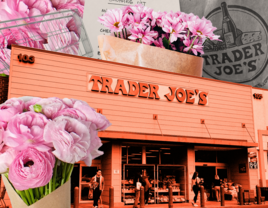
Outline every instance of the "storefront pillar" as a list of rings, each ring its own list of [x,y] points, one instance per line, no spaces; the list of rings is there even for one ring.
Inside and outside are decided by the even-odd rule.
[[[121,165],[122,161],[121,154],[122,156],[121,149],[121,144],[116,142],[114,142],[112,143],[111,156],[111,185],[114,189],[114,205],[115,207],[119,206],[123,206],[124,204],[125,203],[121,202],[121,186],[122,164]]]
[[[194,146],[190,145],[192,146],[189,145],[187,149],[187,161],[186,176],[187,183],[186,198],[188,201],[192,201],[194,196],[194,194],[191,190],[192,177],[195,171],[195,153]]]
[[[146,147],[144,146],[142,146],[142,164],[146,164]]]
[[[258,157],[259,162],[260,178],[260,186],[262,187],[266,187],[266,183],[265,168],[263,154],[264,156],[263,145],[263,136],[268,136],[268,131],[262,130],[258,130],[258,142],[259,146]]]

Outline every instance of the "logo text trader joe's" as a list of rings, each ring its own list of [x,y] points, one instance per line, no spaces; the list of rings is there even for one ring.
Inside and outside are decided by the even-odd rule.
[[[181,103],[195,104],[202,105],[207,105],[208,101],[208,93],[200,91],[197,89],[194,90],[172,87],[161,86],[153,84],[149,84],[140,82],[139,83],[132,81],[128,81],[120,79],[116,79],[107,77],[103,77],[92,75],[88,75],[88,85],[87,90],[91,91],[114,94],[119,94],[119,91],[121,91],[121,94],[125,96],[133,96],[133,97],[137,96],[142,98],[146,98],[159,100],[162,99],[166,99],[171,102],[174,101]]]

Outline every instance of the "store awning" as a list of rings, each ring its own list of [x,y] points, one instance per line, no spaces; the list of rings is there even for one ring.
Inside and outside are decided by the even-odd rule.
[[[102,131],[104,132],[99,132],[99,136],[100,138],[119,139],[123,139],[149,141],[173,142],[178,143],[182,143],[201,144],[218,145],[233,146],[248,147],[246,148],[254,147],[258,147],[258,143],[249,142],[246,140],[236,140],[218,139],[199,137],[187,137],[159,135],[147,134],[143,134],[127,132],[106,131]]]

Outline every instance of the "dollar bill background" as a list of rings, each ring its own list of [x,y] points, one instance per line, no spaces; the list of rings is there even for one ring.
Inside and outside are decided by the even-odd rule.
[[[205,55],[204,53],[203,77],[205,77],[233,82],[250,85],[257,87],[268,89],[268,4],[268,0],[257,0],[259,1],[246,0],[180,0],[180,7],[182,12],[193,13],[201,17],[205,17],[210,20],[217,29],[215,33],[220,36],[222,42],[212,41],[206,41],[204,47]]]

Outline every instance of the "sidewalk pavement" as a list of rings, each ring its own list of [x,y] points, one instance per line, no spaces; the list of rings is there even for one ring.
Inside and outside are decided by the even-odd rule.
[[[212,201],[208,201],[206,202],[205,203],[205,207],[214,208],[222,208],[220,202]],[[268,201],[266,201],[265,205],[264,203],[260,205],[257,204],[243,205],[243,207],[248,208],[268,208]],[[241,208],[241,205],[238,205],[237,201],[225,201],[225,206],[223,207],[232,208],[236,208],[240,207]],[[191,203],[174,203],[173,206],[173,208],[186,208],[193,207]],[[168,208],[168,204],[150,204],[146,206],[144,207],[146,208]],[[91,204],[81,204],[80,203],[79,208],[93,208],[93,205]],[[133,205],[124,205],[126,206],[114,207],[117,208],[133,208]],[[107,205],[102,205],[104,206],[100,206],[97,208],[109,208],[109,206]],[[198,207],[200,207],[200,204],[198,204]],[[72,204],[72,208],[74,208],[73,206]]]

